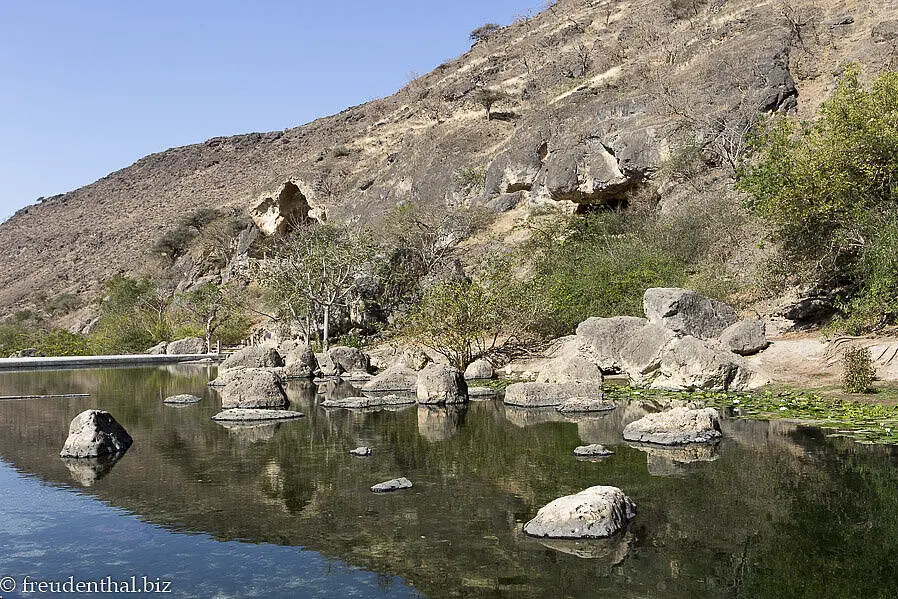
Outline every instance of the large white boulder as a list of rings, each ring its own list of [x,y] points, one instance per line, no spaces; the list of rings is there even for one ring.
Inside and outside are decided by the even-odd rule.
[[[206,345],[204,339],[197,337],[191,337],[169,342],[166,347],[166,354],[171,355],[197,355],[206,353]]]
[[[238,350],[226,358],[219,367],[219,373],[229,370],[247,368],[271,368],[284,366],[284,360],[276,349],[258,346],[249,346]]]
[[[647,319],[627,316],[620,316],[609,318],[592,317],[582,322],[576,329],[576,336],[589,344],[593,349],[597,357],[598,365],[604,372],[618,372],[621,368],[621,351],[632,335],[648,323]]]
[[[417,381],[418,373],[405,366],[398,365],[387,369],[376,376],[362,386],[362,390],[368,392],[416,392],[417,388]]]
[[[643,305],[646,316],[651,323],[661,325],[679,334],[692,336],[702,339],[716,338],[728,327],[738,320],[735,310],[728,304],[708,298],[690,290],[675,288],[651,288],[646,291],[643,298]]]
[[[286,407],[289,403],[281,385],[279,377],[269,370],[257,368],[248,368],[229,371],[227,378],[227,384],[220,390],[222,409],[239,408],[262,409],[269,408],[280,409]]]
[[[749,365],[740,357],[716,341],[710,340],[706,341],[689,336],[672,340],[663,350],[658,367],[650,386],[656,389],[680,391],[708,390],[712,391],[743,390],[749,386],[753,373]]]
[[[735,323],[724,330],[719,337],[720,342],[734,353],[744,356],[753,355],[767,348],[769,343],[766,337],[766,329],[764,321],[758,318],[748,318]]]
[[[437,364],[430,364],[417,374],[416,387],[417,399],[420,404],[451,404],[464,403],[468,401],[468,389],[463,374],[456,368],[449,366]]]
[[[554,384],[530,382],[531,383],[516,383],[506,387],[504,403],[510,405],[524,407],[556,407],[573,398],[578,397],[600,400],[604,397],[601,383],[579,382]]]
[[[362,372],[367,373],[370,369],[370,360],[369,356],[357,348],[340,346],[330,349],[328,352],[329,357],[339,368],[341,372],[351,373],[356,372]]]
[[[569,539],[610,537],[621,531],[636,514],[636,504],[618,488],[609,486],[594,486],[576,494],[562,497],[551,502],[538,511],[536,517],[525,524],[524,531],[528,536]]]
[[[477,359],[466,367],[464,374],[464,378],[467,380],[481,380],[492,379],[495,375],[494,367],[487,359]]]
[[[649,414],[640,419],[629,424],[623,429],[623,438],[628,441],[666,445],[682,445],[692,443],[706,443],[715,441],[721,437],[718,412],[714,408],[694,409],[683,407],[677,407],[664,412]]]

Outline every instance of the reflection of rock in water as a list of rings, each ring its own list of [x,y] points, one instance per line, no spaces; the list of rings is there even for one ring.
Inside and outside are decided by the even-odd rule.
[[[799,443],[803,436],[802,431],[803,427],[797,423],[780,420],[765,421],[721,419],[721,427],[725,437],[734,439],[740,444],[759,449],[775,449],[785,450],[790,454],[797,457],[801,457],[807,454],[807,450]]]
[[[464,416],[464,408],[451,406],[441,407],[419,405],[417,413],[418,431],[420,436],[430,442],[444,441],[455,435],[463,424]]]
[[[211,379],[215,373],[213,370],[217,369],[217,365],[210,363],[176,363],[162,366],[161,368],[170,374],[181,377],[195,377],[199,375],[203,375]]]
[[[327,399],[343,399],[351,397],[357,397],[362,395],[362,391],[357,387],[347,382],[337,379],[330,379],[317,385],[317,394],[322,395]]]
[[[630,446],[639,449],[647,454],[647,465],[649,474],[653,476],[685,476],[696,469],[690,465],[719,459],[718,443],[708,443],[706,444],[692,444],[681,446],[658,446],[639,444],[630,444]]]
[[[96,458],[61,458],[63,462],[68,469],[73,479],[79,484],[85,487],[89,487],[108,474],[116,463],[120,460],[124,453],[121,453],[101,456]]]
[[[522,428],[548,422],[571,422],[571,419],[556,410],[555,407],[533,408],[527,408],[505,405],[505,416],[506,420],[514,425]]]
[[[290,380],[282,386],[291,404],[296,405],[301,405],[307,408],[314,402],[317,388],[310,380],[304,379],[299,379],[295,380]]]
[[[632,534],[625,531],[612,537],[601,539],[577,540],[551,539],[537,539],[541,545],[556,551],[584,559],[601,560],[601,565],[609,569],[623,562],[629,554],[633,540]]]
[[[281,423],[277,422],[249,423],[229,421],[215,421],[221,426],[227,429],[229,433],[239,440],[243,442],[253,443],[263,441],[270,441],[275,435]]]
[[[623,403],[610,412],[599,413],[577,418],[578,432],[581,439],[584,443],[593,444],[614,445],[620,442],[623,429],[626,425],[643,417],[650,412],[657,411],[640,401],[632,401]]]

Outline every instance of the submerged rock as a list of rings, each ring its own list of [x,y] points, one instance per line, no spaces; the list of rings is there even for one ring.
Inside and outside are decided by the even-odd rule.
[[[573,454],[578,457],[606,457],[614,454],[614,452],[605,448],[603,445],[597,444],[589,444],[591,445],[580,446],[574,449]]]
[[[300,412],[284,410],[264,409],[255,409],[235,408],[221,411],[212,417],[212,420],[220,422],[236,422],[259,421],[288,420],[301,418],[305,415]]]
[[[628,441],[666,445],[682,445],[690,443],[706,443],[715,441],[721,437],[718,412],[714,408],[694,409],[678,407],[668,411],[648,415],[627,425],[623,431],[623,438]]]
[[[365,396],[327,399],[320,404],[324,407],[331,408],[362,409],[375,408],[390,406],[407,405],[416,403],[415,398],[393,395],[384,395],[382,396]]]
[[[506,389],[504,403],[510,405],[525,407],[555,407],[574,397],[585,397],[601,401],[603,394],[601,384],[576,382],[559,384],[545,383],[516,383],[511,385]]]
[[[621,530],[636,514],[636,506],[619,488],[608,486],[594,486],[575,494],[556,499],[539,510],[535,518],[525,524],[524,532],[530,536],[568,539],[589,538],[603,538],[612,536]]]
[[[453,404],[464,403],[468,401],[468,387],[461,372],[453,367],[437,364],[431,364],[417,374],[416,389],[417,399],[420,404]]]
[[[487,387],[469,387],[468,392],[469,399],[473,400],[476,399],[490,399],[496,397],[497,391],[491,388]]]
[[[600,398],[598,399],[586,397],[575,397],[565,401],[556,407],[557,411],[564,413],[576,413],[603,412],[614,410],[616,406],[613,404],[606,403]]]
[[[133,440],[127,432],[108,412],[99,410],[86,410],[73,419],[69,428],[69,435],[59,456],[66,458],[86,458],[123,453],[132,445]]]
[[[181,394],[179,395],[171,396],[164,399],[163,403],[167,404],[176,405],[184,405],[198,403],[202,401],[202,398],[194,395],[188,394]]]
[[[395,491],[404,489],[413,488],[413,483],[404,477],[403,477],[377,484],[371,487],[371,491],[377,493],[382,493]]]

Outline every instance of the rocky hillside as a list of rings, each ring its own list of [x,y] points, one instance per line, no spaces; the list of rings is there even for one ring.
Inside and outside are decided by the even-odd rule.
[[[393,95],[293,129],[220,138],[151,155],[92,184],[23,209],[0,226],[0,315],[73,293],[84,306],[98,295],[101,282],[114,274],[138,272],[151,262],[154,244],[188,214],[210,207],[253,216],[261,227],[276,227],[278,211],[307,213],[316,218],[376,220],[389,208],[407,200],[435,207],[485,205],[506,215],[495,224],[498,233],[545,205],[583,211],[594,205],[626,205],[634,194],[649,192],[664,211],[688,202],[718,202],[731,195],[732,169],[744,151],[744,132],[760,112],[796,110],[808,116],[833,87],[843,64],[858,61],[868,75],[898,65],[898,7],[890,0],[794,0],[790,1],[708,0],[559,0],[540,14],[495,31],[462,56],[440,66]],[[681,185],[673,167],[686,147],[700,147],[704,158],[699,184]]]

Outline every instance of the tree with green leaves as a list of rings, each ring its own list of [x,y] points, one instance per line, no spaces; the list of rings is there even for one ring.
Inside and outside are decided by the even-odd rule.
[[[209,282],[178,296],[178,304],[187,316],[187,322],[199,327],[203,333],[207,352],[211,353],[213,335],[217,334],[222,338],[221,332],[227,330],[229,334],[225,336],[225,343],[236,341],[245,336],[250,324],[244,307],[239,297],[239,291],[233,287],[224,286]]]
[[[784,116],[765,121],[752,142],[754,160],[740,173],[739,187],[751,195],[751,207],[768,221],[792,274],[807,282],[845,290],[843,308],[855,321],[848,327],[856,332],[894,321],[898,311],[898,197],[898,72],[886,72],[875,78],[870,86],[863,86],[859,71],[853,66],[844,72],[835,94],[821,105],[816,120],[801,123]]]
[[[527,282],[517,280],[513,275],[511,261],[506,257],[490,256],[483,259],[477,279],[449,279],[428,288],[417,305],[402,322],[404,335],[446,357],[453,366],[463,371],[475,359],[527,343],[534,313]]]
[[[305,223],[297,226],[288,237],[277,240],[271,253],[260,266],[257,275],[261,285],[269,290],[269,297],[273,299],[281,317],[292,321],[306,330],[306,339],[310,338],[313,330],[317,333],[324,350],[328,349],[335,319],[347,316],[358,298],[359,282],[362,277],[371,274],[376,257],[370,234],[349,227],[331,224]]]

